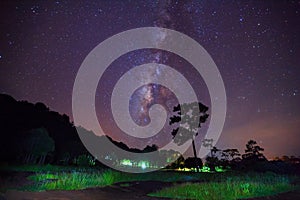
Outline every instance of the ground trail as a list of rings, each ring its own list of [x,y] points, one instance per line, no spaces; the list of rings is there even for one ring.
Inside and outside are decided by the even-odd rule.
[[[162,198],[150,197],[146,195],[149,193],[172,185],[175,183],[171,183],[156,181],[142,181],[140,182],[117,183],[111,186],[85,189],[84,190],[68,191],[49,191],[37,192],[15,191],[7,191],[4,195],[4,199],[11,200],[96,200],[109,200],[114,199],[121,200],[144,199],[148,200],[159,199],[166,199]],[[296,200],[300,199],[300,190],[284,193],[269,197],[252,198],[248,200]]]

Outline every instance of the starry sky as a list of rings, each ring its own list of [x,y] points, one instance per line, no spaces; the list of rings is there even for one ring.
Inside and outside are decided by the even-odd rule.
[[[53,110],[69,115],[72,120],[72,89],[77,72],[83,60],[94,47],[109,37],[123,31],[135,28],[154,26],[173,29],[188,35],[204,47],[216,63],[224,81],[227,97],[227,115],[223,131],[217,144],[218,148],[238,148],[243,152],[245,144],[249,139],[255,139],[265,150],[265,155],[269,157],[288,155],[300,156],[300,87],[300,1],[294,1],[168,1],[10,1],[0,1],[0,92],[8,94],[19,100],[26,100],[30,102],[43,102]],[[210,107],[210,98],[206,87],[201,77],[197,76],[192,66],[183,59],[169,52],[147,49],[127,53],[114,61],[99,82],[96,97],[96,108],[99,120],[112,137],[135,147],[141,147],[146,144],[157,143],[161,145],[170,140],[171,136],[165,136],[165,139],[153,138],[147,141],[130,138],[122,133],[114,123],[109,109],[111,93],[115,83],[122,75],[135,66],[150,62],[166,64],[181,72],[190,82],[202,103]],[[144,125],[150,121],[146,111],[155,103],[163,104],[165,108],[171,110],[176,98],[167,88],[152,84],[140,88],[131,96],[130,107],[132,117],[137,124]],[[198,138],[197,145],[202,142]]]

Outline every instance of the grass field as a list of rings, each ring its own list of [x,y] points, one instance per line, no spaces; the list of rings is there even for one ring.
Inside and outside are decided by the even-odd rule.
[[[281,175],[270,173],[245,173],[235,172],[213,173],[198,173],[188,172],[166,171],[160,171],[138,174],[133,174],[116,171],[108,169],[96,168],[87,168],[44,165],[46,166],[19,166],[1,167],[0,170],[8,170],[17,172],[31,172],[27,179],[33,183],[14,189],[30,191],[63,190],[79,190],[94,187],[102,187],[118,183],[123,183],[135,181],[154,181],[173,182],[174,186],[163,189],[150,194],[149,196],[173,198],[192,199],[227,199],[225,200],[264,196],[294,190],[298,187],[290,183],[299,178],[295,176]]]
[[[149,196],[172,198],[191,199],[208,200],[206,199],[215,200],[231,200],[264,196],[268,196],[297,189],[297,186],[291,184],[291,183],[295,177],[291,177],[280,175],[267,173],[263,174],[257,174],[233,176],[228,176],[226,181],[222,180],[218,182],[191,183],[179,184],[173,186],[168,188],[165,188],[159,191],[149,194]]]
[[[114,183],[136,181],[148,181],[152,180],[169,182],[184,181],[197,180],[202,179],[206,179],[210,174],[202,174],[179,172],[170,172],[160,171],[148,173],[136,174],[126,173],[108,169],[107,170],[93,167],[93,168],[88,167],[84,168],[80,167],[64,166],[60,166],[46,165],[42,166],[32,165],[26,165],[22,166],[11,166],[1,167],[0,170],[12,171],[21,172],[29,172],[34,173],[27,178],[35,183],[23,187],[15,189],[30,191],[58,190],[75,190],[88,188],[93,187],[101,187],[114,184]]]
[[[184,173],[180,172],[165,172],[161,171],[148,173],[138,174],[133,174],[127,173],[111,170],[102,170],[80,169],[75,170],[77,171],[65,172],[38,172],[35,174],[28,177],[29,180],[33,180],[35,184],[21,188],[23,190],[35,191],[52,190],[75,190],[88,188],[93,187],[101,187],[111,185],[115,183],[137,181],[161,181],[166,182],[189,181],[204,180],[209,178],[209,174]],[[210,178],[214,178],[212,174]]]

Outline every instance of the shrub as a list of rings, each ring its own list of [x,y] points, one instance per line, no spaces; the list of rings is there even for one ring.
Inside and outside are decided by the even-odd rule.
[[[75,164],[79,166],[95,166],[95,158],[91,157],[93,156],[87,155],[82,155],[78,156],[78,157],[74,159],[74,164]]]

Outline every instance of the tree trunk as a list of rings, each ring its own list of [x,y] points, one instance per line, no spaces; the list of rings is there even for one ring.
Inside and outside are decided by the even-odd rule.
[[[43,155],[42,163],[40,164],[44,165],[46,157],[46,155]]]
[[[29,163],[29,156],[31,155],[27,154],[26,153],[24,161],[26,165],[27,164]]]
[[[196,151],[194,137],[192,141],[193,151],[195,160],[195,162],[197,158],[197,154]],[[199,168],[198,164],[196,168],[197,172],[199,172]]]
[[[43,165],[44,161],[44,155],[40,155],[40,157],[38,163],[39,165]]]
[[[193,138],[192,143],[193,149],[194,157],[197,158],[197,155],[195,145],[194,139]]]

